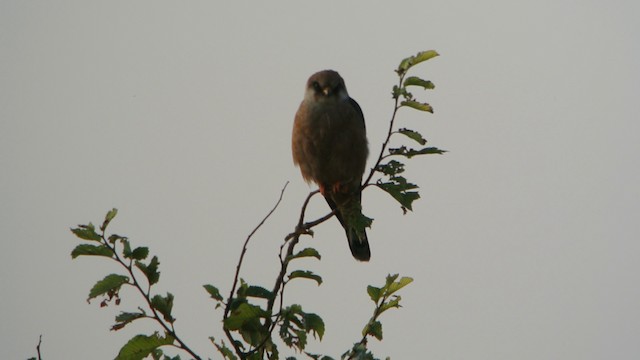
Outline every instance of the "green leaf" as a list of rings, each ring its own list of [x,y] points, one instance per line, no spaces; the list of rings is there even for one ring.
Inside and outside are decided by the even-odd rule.
[[[305,257],[314,257],[318,259],[318,260],[322,259],[320,254],[316,249],[312,248],[306,248],[292,255],[287,259],[290,260]]]
[[[217,287],[207,284],[208,285],[203,285],[203,286],[207,292],[208,292],[211,297],[212,298],[220,302],[224,300],[223,296],[220,293]]]
[[[379,301],[381,294],[381,289],[370,285],[367,288],[367,292],[369,295],[372,301],[377,304],[378,300]]]
[[[433,83],[431,81],[422,79],[414,76],[412,76],[406,78],[403,83],[403,86],[419,86],[424,88],[425,89],[434,89],[435,87]]]
[[[122,238],[121,241],[124,247],[123,252],[124,257],[129,259],[136,260],[145,260],[149,253],[148,247],[138,247],[133,250],[131,250],[130,242],[126,238]]]
[[[108,212],[105,217],[104,221],[100,228],[103,232],[105,231],[110,222],[114,219],[117,214],[117,209],[115,208],[111,209],[113,210],[108,211]]]
[[[427,103],[420,102],[413,100],[405,100],[400,103],[400,106],[403,106],[410,107],[417,110],[433,113],[433,109],[432,106]]]
[[[398,308],[400,307],[399,303],[402,297],[398,296],[394,296],[392,299],[382,304],[378,313],[380,314],[391,308]]]
[[[417,188],[417,186],[413,184],[409,183],[401,183],[396,180],[403,177],[393,177],[391,182],[383,183],[379,181],[376,185],[377,186],[389,194],[401,204],[401,208],[405,214],[407,209],[412,211],[412,202],[420,198],[419,193],[414,191],[408,191],[408,190]]]
[[[279,335],[286,345],[290,347],[294,347],[298,350],[302,351],[306,347],[307,341],[307,334],[312,333],[317,338],[321,340],[324,334],[325,328],[324,322],[318,315],[311,313],[305,313],[300,305],[294,304],[281,310],[280,315],[280,324]]]
[[[125,258],[130,258],[131,256],[132,251],[131,250],[130,242],[125,238],[126,239],[121,239],[121,243],[123,244],[123,248],[122,252]]]
[[[248,322],[254,321],[258,321],[262,318],[266,317],[270,314],[258,306],[246,303],[242,303],[235,309],[231,313],[227,318],[223,320],[224,328],[228,330],[238,330],[244,325]]]
[[[360,360],[380,360],[375,358],[371,352],[367,350],[366,343],[357,342],[359,343],[355,343],[351,350],[348,351],[341,356],[342,360],[348,359],[347,360],[355,359]],[[385,359],[389,360],[389,358]]]
[[[138,319],[146,317],[146,314],[143,312],[129,313],[125,312],[121,312],[120,314],[116,316],[116,324],[112,326],[111,331],[115,331],[119,330],[123,328],[128,324]]]
[[[259,298],[270,299],[273,297],[273,293],[265,288],[264,287],[256,286],[249,286],[245,294],[248,297],[255,297]]]
[[[136,335],[123,346],[115,359],[118,360],[141,360],[148,356],[152,351],[161,346],[172,345],[175,339],[171,335],[167,334],[164,338],[157,333],[157,332],[149,336],[145,335]]]
[[[371,322],[366,325],[362,332],[362,335],[365,336],[369,335],[373,336],[379,340],[382,340],[383,335],[382,334],[382,324],[378,321],[376,320]]]
[[[304,352],[305,354],[315,360],[334,360],[333,358],[325,355],[317,354],[313,354],[306,352]]]
[[[322,278],[318,275],[317,275],[310,271],[294,270],[296,271],[292,271],[289,275],[289,279],[298,278],[304,278],[314,280],[320,285],[322,284]]]
[[[404,172],[404,164],[400,162],[395,160],[392,160],[387,163],[378,165],[378,166],[375,171],[381,172],[386,175],[390,175],[391,176],[399,174],[403,172]]]
[[[99,241],[102,239],[100,235],[95,232],[95,228],[93,224],[89,223],[88,225],[78,225],[78,228],[72,228],[71,231],[79,238],[85,240],[95,241]]]
[[[390,284],[390,285],[386,286],[386,295],[390,295],[396,292],[406,286],[412,282],[413,282],[413,279],[409,277],[402,277],[399,281],[395,281]]]
[[[129,283],[129,278],[125,276],[116,274],[109,274],[104,278],[96,283],[90,291],[87,301],[89,301],[94,298],[101,295],[109,293],[117,293],[123,284]]]
[[[406,73],[411,67],[430,59],[439,55],[435,50],[424,51],[420,52],[414,56],[409,57],[402,60],[398,67],[396,71],[399,75]]]
[[[146,259],[149,253],[149,251],[148,247],[138,247],[132,251],[130,257],[131,259],[138,260],[142,260]]]
[[[397,131],[397,132],[404,135],[417,142],[421,145],[425,145],[427,142],[422,136],[421,134],[415,131],[406,128],[402,128]]]
[[[108,239],[109,243],[114,244],[118,241],[125,241],[129,239],[126,237],[115,234],[111,234]]]
[[[231,312],[229,316],[223,320],[224,330],[237,331],[248,344],[252,346],[256,346],[263,342],[268,336],[268,329],[263,326],[261,320],[270,316],[270,313],[262,309],[261,307],[251,304],[245,302],[240,304],[233,310]]]
[[[399,276],[399,274],[388,274],[385,280],[385,286],[382,288],[386,291],[395,281]]]
[[[99,256],[103,256],[111,258],[113,255],[113,251],[105,245],[102,245],[80,244],[74,248],[71,254],[72,258],[74,259],[79,256],[84,255]]]
[[[153,307],[155,309],[163,315],[164,320],[168,321],[169,323],[173,323],[176,319],[172,317],[171,313],[173,305],[174,297],[171,293],[166,293],[168,294],[164,297],[160,295],[155,295],[151,300],[151,304]]]
[[[238,360],[234,353],[230,348],[225,345],[224,341],[221,341],[221,344],[216,343],[214,338],[210,337],[211,342],[214,344],[224,359],[233,360]]]
[[[417,155],[436,154],[442,154],[446,152],[445,150],[441,150],[437,148],[433,147],[427,147],[419,150],[408,148],[406,146],[402,146],[398,148],[388,148],[389,156],[404,156],[410,158]]]
[[[303,316],[305,330],[307,333],[312,332],[314,333],[314,337],[316,337],[321,341],[325,331],[325,325],[321,317],[316,314],[312,313],[305,313]]]
[[[153,285],[159,281],[160,274],[158,271],[159,261],[155,255],[150,261],[149,266],[140,261],[136,261],[135,264],[145,275],[149,283],[149,285]]]

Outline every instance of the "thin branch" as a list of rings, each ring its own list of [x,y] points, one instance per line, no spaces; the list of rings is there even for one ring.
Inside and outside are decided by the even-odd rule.
[[[326,221],[332,217],[336,214],[337,208],[336,208],[326,215],[318,219],[304,224],[302,228],[309,232],[311,228],[316,226]]]
[[[42,360],[41,353],[40,349],[42,341],[42,335],[39,336],[39,341],[36,348],[38,357],[38,360]]]
[[[321,191],[319,190],[315,190],[310,193],[305,200],[302,207],[299,218],[298,222],[297,227],[301,227],[304,221],[304,217],[306,210],[306,209],[311,198],[315,195]]]
[[[106,228],[102,230],[101,238],[104,245],[110,248],[114,255],[113,259],[127,269],[128,272],[133,282],[129,284],[135,287],[145,300],[154,317],[145,316],[154,319],[170,336],[174,338],[179,345],[178,346],[174,346],[183,350],[190,354],[195,360],[202,360],[199,356],[184,343],[176,333],[172,322],[170,328],[162,319],[151,302],[150,293],[151,284],[148,284],[148,290],[145,292],[137,278],[133,270],[132,262],[131,260],[129,266],[121,259],[116,250],[116,242],[112,246],[107,239],[105,234]]]
[[[278,199],[276,203],[273,207],[256,227],[251,232],[247,237],[244,243],[238,263],[236,267],[233,283],[225,308],[223,319],[227,319],[230,311],[234,293],[236,290],[240,272],[246,252],[248,248],[248,244],[251,238],[273,213],[277,208],[281,202],[284,193],[289,182],[287,181],[281,191]],[[244,354],[228,329],[224,329],[225,334],[233,346],[237,354],[243,359]]]
[[[396,95],[394,103],[394,108],[388,130],[387,136],[382,146],[377,160],[375,164],[372,168],[368,176],[364,182],[362,188],[366,187],[373,176],[384,157],[384,153],[388,145],[390,138],[393,133],[393,128],[397,112],[401,106],[398,105],[400,99],[400,95]],[[399,78],[398,88],[402,86],[402,82],[405,76],[403,73]]]

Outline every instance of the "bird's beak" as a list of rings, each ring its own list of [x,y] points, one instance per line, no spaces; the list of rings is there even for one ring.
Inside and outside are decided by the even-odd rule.
[[[329,87],[324,87],[322,90],[322,91],[325,96],[328,96],[331,92],[331,88]]]

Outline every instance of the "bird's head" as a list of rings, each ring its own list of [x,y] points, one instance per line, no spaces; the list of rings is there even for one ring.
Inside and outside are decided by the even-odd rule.
[[[305,96],[305,100],[318,102],[329,101],[341,101],[346,100],[349,98],[344,81],[340,75],[336,71],[330,70],[324,70],[314,74],[308,79]]]

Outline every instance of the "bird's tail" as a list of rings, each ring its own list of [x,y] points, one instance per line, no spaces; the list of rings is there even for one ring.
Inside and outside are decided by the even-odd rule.
[[[347,235],[349,246],[352,254],[354,258],[360,261],[369,261],[371,254],[367,236],[365,231],[363,230],[360,236],[354,228],[348,230],[345,228]]]
[[[338,207],[333,199],[327,196],[325,198],[332,210],[336,209],[336,217],[344,229],[346,234],[350,250],[354,258],[360,261],[369,261],[371,254],[367,236],[364,226],[358,226],[358,218],[363,217],[361,212],[360,197],[358,193],[358,196],[354,196],[345,201]]]

